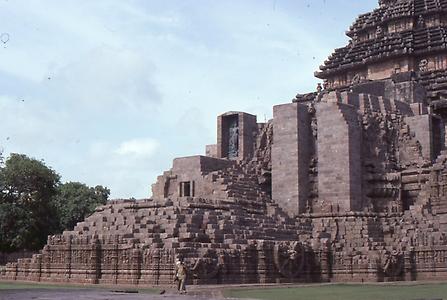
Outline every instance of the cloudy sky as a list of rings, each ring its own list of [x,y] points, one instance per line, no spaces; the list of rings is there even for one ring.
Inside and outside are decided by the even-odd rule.
[[[80,181],[92,186],[99,184],[109,187],[113,198],[128,197],[144,198],[150,196],[150,186],[159,174],[170,168],[174,157],[204,154],[205,145],[216,142],[216,116],[229,110],[238,110],[256,114],[259,122],[272,117],[272,105],[289,102],[295,94],[314,91],[317,81],[312,74],[335,48],[343,46],[347,39],[343,34],[356,16],[377,7],[377,0],[142,0],[0,0],[0,146],[6,157],[11,153],[23,153],[43,161],[61,174],[63,181]]]

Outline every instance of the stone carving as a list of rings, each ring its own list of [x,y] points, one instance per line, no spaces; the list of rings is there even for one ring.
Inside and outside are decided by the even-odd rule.
[[[254,115],[230,112],[220,116],[218,143],[211,145],[216,155],[177,158],[172,168],[157,178],[151,199],[110,201],[70,231],[50,237],[41,252],[0,267],[0,279],[51,282],[158,285],[171,284],[177,254],[183,257],[191,271],[191,281],[195,284],[300,282],[309,281],[354,281],[405,280],[416,278],[431,280],[446,280],[447,244],[447,152],[445,148],[445,125],[447,121],[447,57],[446,26],[442,19],[445,4],[437,0],[428,6],[415,6],[413,1],[380,1],[382,8],[358,18],[347,33],[353,39],[347,46],[336,50],[315,75],[325,83],[309,93],[296,95],[293,102],[274,106],[273,119],[258,124]],[[191,182],[189,197],[180,197],[180,183]],[[426,16],[425,29],[413,25],[419,15]]]
[[[379,4],[381,8],[383,8],[397,1],[398,0],[379,0]]]
[[[239,131],[238,122],[239,121],[235,120],[230,124],[229,128],[228,157],[230,159],[234,159],[238,157],[239,153]]]
[[[419,63],[419,70],[422,72],[426,72],[428,69],[428,60],[426,59],[422,59]]]
[[[382,33],[384,33],[382,28],[381,26],[377,26],[376,31],[376,36],[380,36],[384,34]]]
[[[360,74],[355,74],[352,79],[351,82],[353,84],[358,84],[362,81],[361,80]]]
[[[395,250],[391,250],[393,251],[384,251],[381,256],[380,259],[380,265],[381,269],[386,276],[395,277],[401,275],[404,269],[404,259],[403,254],[401,251]]]
[[[294,242],[286,242],[280,243],[275,245],[274,250],[274,260],[275,266],[281,275],[287,278],[296,278],[300,275],[303,270],[305,258],[305,253],[303,245],[296,241]]]
[[[322,92],[323,88],[321,83],[317,83],[317,89],[316,87],[317,93],[318,94],[320,94]]]
[[[417,27],[420,28],[424,28],[425,26],[425,20],[423,16],[421,15],[419,15],[417,22]]]
[[[191,264],[190,270],[195,278],[206,279],[215,279],[219,272],[224,266],[224,254],[220,255],[206,253],[204,256],[195,259],[193,264]]]

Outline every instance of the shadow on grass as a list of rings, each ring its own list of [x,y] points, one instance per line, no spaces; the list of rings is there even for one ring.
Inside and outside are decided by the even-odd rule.
[[[447,284],[443,283],[439,284],[425,284],[409,285],[405,284],[399,285],[356,285],[344,284],[295,287],[276,288],[246,289],[235,289],[223,291],[225,297],[241,298],[283,300],[300,300],[302,299],[321,300],[408,300],[425,298],[434,299],[447,299]]]

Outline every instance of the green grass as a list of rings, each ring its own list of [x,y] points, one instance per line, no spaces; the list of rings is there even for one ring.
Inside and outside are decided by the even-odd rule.
[[[238,289],[228,290],[223,293],[227,297],[260,299],[285,300],[355,300],[396,300],[431,299],[442,299],[447,300],[447,284],[442,284],[394,285],[362,285],[339,284],[335,285],[326,285],[295,287],[275,288],[249,289]]]

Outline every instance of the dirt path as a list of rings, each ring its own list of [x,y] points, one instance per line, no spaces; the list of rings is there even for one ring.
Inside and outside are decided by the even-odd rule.
[[[179,295],[171,292],[167,292],[163,295],[155,294],[138,293],[116,292],[109,290],[85,289],[13,289],[9,290],[0,290],[0,300],[61,300],[131,300],[159,300],[163,299],[176,300],[213,300],[222,299],[221,296],[204,295],[200,293],[194,293],[187,295]]]

